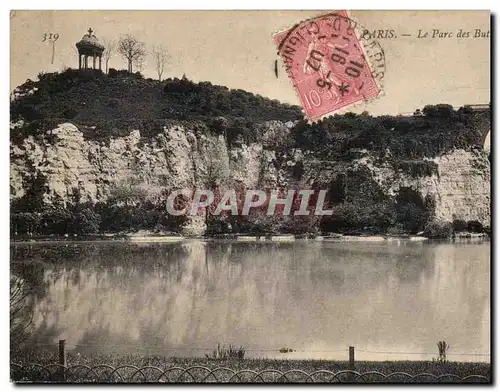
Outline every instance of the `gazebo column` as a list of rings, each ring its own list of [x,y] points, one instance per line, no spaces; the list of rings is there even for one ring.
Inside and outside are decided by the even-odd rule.
[[[78,62],[79,66],[79,69],[87,69],[102,70],[102,54],[104,50],[104,46],[99,43],[96,36],[92,34],[94,32],[90,27],[88,30],[88,34],[84,35],[80,41],[76,43],[76,47],[78,51],[79,58]]]

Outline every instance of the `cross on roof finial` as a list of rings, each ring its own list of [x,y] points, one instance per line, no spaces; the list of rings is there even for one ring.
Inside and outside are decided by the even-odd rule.
[[[91,36],[93,31],[90,27],[88,30],[89,36],[90,38]]]

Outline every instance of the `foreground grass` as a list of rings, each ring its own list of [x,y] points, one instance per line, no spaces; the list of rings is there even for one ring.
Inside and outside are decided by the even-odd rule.
[[[284,372],[295,369],[299,369],[309,374],[319,370],[327,370],[335,373],[349,368],[349,363],[345,361],[319,360],[306,360],[254,359],[243,359],[217,360],[202,358],[182,358],[158,356],[128,355],[76,355],[68,353],[67,360],[68,366],[79,365],[95,366],[105,364],[115,368],[126,365],[132,365],[139,368],[153,366],[164,370],[170,368],[179,367],[184,369],[195,366],[202,366],[213,370],[217,368],[228,368],[234,371],[247,370],[258,372],[268,369],[272,369]],[[472,375],[479,375],[491,378],[491,367],[489,363],[454,362],[441,363],[429,361],[357,361],[354,369],[360,373],[376,371],[386,375],[397,372],[404,372],[414,375],[425,373],[436,375],[453,374],[462,378]],[[57,363],[57,354],[53,352],[29,351],[11,353],[11,362],[27,365],[31,363],[38,363],[44,365]],[[218,374],[219,381],[229,379],[230,374]],[[124,375],[129,377],[135,371],[132,369],[124,369]],[[199,376],[201,380],[204,373],[200,372]]]

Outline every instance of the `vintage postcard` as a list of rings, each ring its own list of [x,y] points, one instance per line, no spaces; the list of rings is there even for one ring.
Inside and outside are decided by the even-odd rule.
[[[491,151],[491,16],[489,11],[361,11],[340,9],[305,11],[10,11],[10,377],[17,383],[491,383]]]

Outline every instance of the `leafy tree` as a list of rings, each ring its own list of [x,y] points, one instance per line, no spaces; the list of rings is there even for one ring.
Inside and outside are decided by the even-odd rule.
[[[68,234],[69,230],[71,224],[72,216],[69,210],[64,207],[58,206],[54,206],[47,209],[42,212],[42,230],[44,234],[48,234],[63,235]]]
[[[36,172],[35,168],[29,167],[31,173],[23,179],[23,187],[25,190],[23,197],[13,202],[12,209],[19,211],[25,211],[29,212],[40,211],[43,209],[45,204],[44,199],[44,195],[47,191],[47,182],[46,177]]]
[[[100,215],[90,208],[85,208],[73,212],[72,217],[70,223],[70,232],[78,234],[83,235],[95,234],[99,232],[101,219]]]
[[[41,214],[36,212],[11,212],[10,220],[11,226],[11,234],[17,235],[18,234],[36,234],[39,230],[41,222]]]
[[[110,193],[108,200],[110,204],[119,205],[132,206],[137,205],[141,203],[146,200],[147,195],[147,191],[140,187],[129,184],[118,184],[111,188]]]

